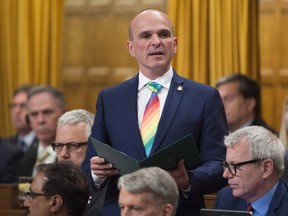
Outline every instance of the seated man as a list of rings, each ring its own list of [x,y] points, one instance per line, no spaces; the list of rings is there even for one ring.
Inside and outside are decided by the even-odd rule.
[[[88,140],[94,120],[94,114],[82,109],[77,109],[65,113],[58,119],[55,142],[51,144],[53,149],[57,154],[57,161],[71,161],[79,167],[81,167],[81,163],[82,163],[85,157]]]
[[[216,86],[222,98],[224,106],[229,129],[230,132],[233,132],[238,129],[246,126],[257,125],[262,126],[268,129],[276,134],[276,131],[269,126],[261,117],[261,97],[259,84],[256,81],[249,77],[241,74],[234,74],[223,77],[217,81]]]
[[[24,207],[26,207],[29,215],[31,216],[35,215],[50,216],[54,215],[61,216],[81,216],[86,208],[89,196],[89,184],[85,175],[81,171],[80,169],[70,162],[57,162],[59,163],[45,164],[38,165],[38,172],[32,182],[24,202]]]
[[[288,184],[284,181],[281,178],[284,168],[284,158],[285,150],[283,145],[279,139],[272,133],[268,130],[260,126],[249,126],[238,130],[225,137],[225,144],[227,148],[226,161],[221,163],[224,169],[223,177],[227,179],[229,187],[227,187],[219,191],[215,203],[215,209],[246,210],[253,211],[253,216],[287,215],[288,209]]]
[[[176,210],[178,203],[179,195],[178,188],[175,181],[169,173],[162,169],[157,167],[151,167],[149,168],[144,168],[129,174],[124,175],[120,177],[118,183],[118,187],[120,191],[119,198],[119,204],[121,212],[121,216],[130,215],[138,215],[161,216],[171,216],[175,215]]]

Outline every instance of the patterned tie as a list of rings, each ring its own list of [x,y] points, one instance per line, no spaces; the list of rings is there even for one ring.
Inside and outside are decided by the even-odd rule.
[[[36,162],[35,167],[39,166],[38,165],[43,163],[46,158],[50,155],[48,151],[45,149],[43,149],[39,155]]]
[[[149,155],[151,151],[152,147],[155,137],[158,125],[160,118],[160,106],[159,99],[157,95],[158,94],[162,87],[161,85],[155,82],[149,82],[149,83],[145,85],[149,88],[148,89],[152,91],[151,96],[146,106],[143,117],[140,129],[140,131],[142,138],[143,143],[145,148],[146,156],[150,156]]]
[[[254,209],[253,208],[251,204],[252,203],[248,203],[247,207],[247,211],[253,212]]]

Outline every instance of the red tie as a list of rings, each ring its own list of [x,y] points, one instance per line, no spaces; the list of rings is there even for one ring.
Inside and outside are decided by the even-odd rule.
[[[248,203],[247,207],[247,211],[253,212],[253,208],[251,204],[252,203]]]

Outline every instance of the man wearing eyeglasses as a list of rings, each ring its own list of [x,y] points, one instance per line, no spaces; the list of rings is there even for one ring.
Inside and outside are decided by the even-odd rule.
[[[227,148],[226,161],[220,163],[224,170],[223,177],[228,179],[228,186],[218,192],[217,198],[215,204],[215,209],[238,210],[247,210],[252,211],[254,216],[281,216],[287,215],[288,209],[288,186],[287,182],[281,179],[284,169],[284,158],[285,150],[283,145],[279,139],[271,132],[263,127],[259,126],[250,126],[238,130],[225,137],[225,144]]]
[[[81,164],[85,157],[86,150],[89,136],[90,136],[91,130],[94,120],[94,114],[82,109],[78,109],[69,111],[64,114],[58,119],[55,142],[51,144],[53,149],[57,154],[57,161],[71,161],[79,167],[81,167]]]
[[[34,178],[27,193],[24,203],[24,206],[27,210],[26,214],[33,216],[41,215],[42,216],[50,216],[54,215],[61,216],[78,216],[82,215],[86,207],[89,196],[89,184],[86,177],[76,165],[71,162],[57,162],[59,163],[43,164],[39,165],[38,172]]]

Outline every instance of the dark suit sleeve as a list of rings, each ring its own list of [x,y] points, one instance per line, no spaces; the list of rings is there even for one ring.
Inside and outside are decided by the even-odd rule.
[[[23,155],[23,152],[12,144],[4,141],[1,141],[0,146],[0,183],[15,183],[17,180],[16,172],[19,161]]]
[[[106,135],[105,131],[100,130],[101,133],[102,131],[104,135],[101,136],[99,133],[100,132],[96,133],[97,129],[96,128],[100,129],[103,124],[104,126],[104,121],[101,117],[103,112],[102,101],[102,94],[100,91],[100,94],[99,94],[96,106],[96,111],[97,109],[96,115],[94,119],[94,123],[92,127],[91,134],[90,136],[95,138],[99,139],[99,140],[107,143],[103,137]],[[86,154],[84,161],[82,163],[81,167],[82,171],[86,174],[91,182],[92,188],[94,188],[94,186],[91,174],[90,163],[90,159],[95,156],[97,156],[97,154],[90,139],[89,139],[87,147]]]
[[[219,190],[225,186],[228,182],[222,177],[223,170],[219,162],[225,160],[226,150],[224,143],[224,135],[228,135],[228,131],[226,117],[222,101],[220,96],[217,90],[213,89],[208,95],[206,100],[205,105],[202,123],[200,130],[201,132],[196,142],[197,142],[202,161],[202,165],[193,170],[188,172],[192,188],[191,195],[201,195],[214,192]]]

